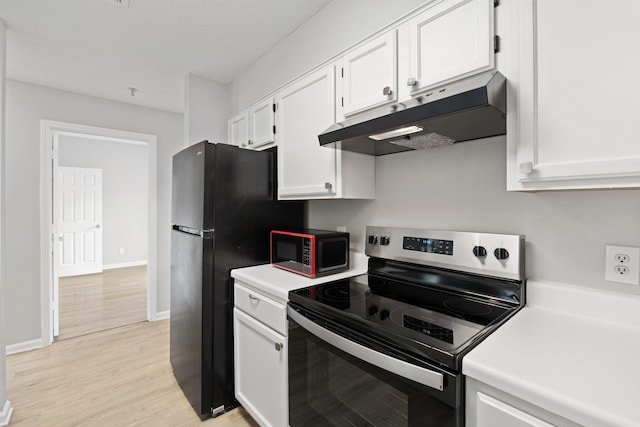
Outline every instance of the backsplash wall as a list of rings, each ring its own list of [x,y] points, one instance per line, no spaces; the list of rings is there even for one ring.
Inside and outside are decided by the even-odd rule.
[[[308,223],[309,227],[333,229],[337,226],[346,226],[351,235],[352,247],[363,252],[365,227],[369,224],[465,231],[524,234],[526,239],[526,271],[527,277],[640,295],[640,287],[604,281],[604,263],[605,243],[640,247],[640,190],[592,190],[525,193],[506,191],[506,150],[504,136],[433,149],[400,153],[376,158],[376,200],[344,200],[310,201],[308,208]]]

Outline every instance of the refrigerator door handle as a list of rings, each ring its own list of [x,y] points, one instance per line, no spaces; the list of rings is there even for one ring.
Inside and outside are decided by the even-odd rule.
[[[204,239],[209,239],[213,238],[214,230],[212,229],[205,230],[201,230],[184,226],[173,224],[172,226],[172,230],[200,237]]]

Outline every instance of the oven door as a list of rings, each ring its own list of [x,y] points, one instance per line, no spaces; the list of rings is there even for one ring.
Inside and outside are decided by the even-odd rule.
[[[289,323],[289,423],[291,427],[314,426],[411,426],[434,427],[462,427],[462,375],[452,373],[418,360],[382,342],[352,330],[317,313],[289,305],[288,309]]]

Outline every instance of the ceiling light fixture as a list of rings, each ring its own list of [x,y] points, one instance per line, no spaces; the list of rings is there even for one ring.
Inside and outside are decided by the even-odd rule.
[[[371,135],[370,134],[369,138],[377,141],[411,134],[418,132],[422,132],[423,128],[419,126],[408,126],[397,129],[377,134]]]
[[[129,93],[130,91],[130,96],[135,96],[137,91],[138,91],[138,89],[133,87],[128,87]]]

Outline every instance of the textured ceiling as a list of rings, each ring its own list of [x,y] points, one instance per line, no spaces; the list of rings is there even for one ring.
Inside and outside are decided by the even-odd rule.
[[[178,112],[183,112],[185,75],[191,73],[223,83],[227,83],[332,0],[120,0],[91,0],[0,0],[0,16],[7,25],[7,76],[12,79],[149,107]],[[128,86],[138,89],[135,96],[130,96]]]

